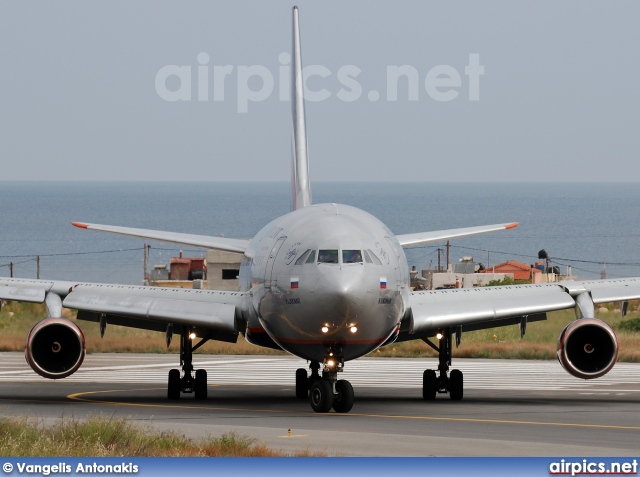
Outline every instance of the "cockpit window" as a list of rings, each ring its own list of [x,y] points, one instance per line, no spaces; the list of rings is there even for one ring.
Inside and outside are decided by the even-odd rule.
[[[368,250],[363,250],[363,255],[366,263],[373,264],[373,261],[367,251]]]
[[[312,250],[308,249],[296,260],[295,265],[299,265],[303,264],[308,257]]]
[[[377,265],[382,265],[382,263],[378,257],[369,249],[367,250],[374,263]]]
[[[315,250],[312,250],[307,259],[305,263],[308,264],[314,263],[315,262],[316,252]]]
[[[343,264],[356,263],[363,263],[362,254],[360,250],[342,250],[342,260]]]
[[[339,257],[338,250],[319,250],[318,259],[318,263],[339,263],[338,259]]]

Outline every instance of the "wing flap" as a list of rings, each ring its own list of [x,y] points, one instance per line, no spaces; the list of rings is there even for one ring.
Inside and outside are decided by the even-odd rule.
[[[0,285],[0,299],[6,300],[21,301],[35,303],[42,303],[45,299],[46,290],[43,286],[42,288],[36,287],[20,286]]]
[[[71,225],[81,228],[141,238],[145,238],[168,242],[233,252],[243,253],[249,245],[250,240],[226,238],[164,231],[115,226],[75,222]]]
[[[619,301],[625,301],[637,299],[640,295],[640,287],[631,287],[627,288],[601,289],[593,289],[591,292],[592,299],[595,304],[605,303]]]
[[[148,318],[165,321],[171,321],[180,318],[196,325],[212,328],[232,333],[238,332],[235,319],[235,306],[226,304],[216,303],[189,302],[174,300],[155,299],[148,311]]]
[[[636,278],[628,278],[626,279],[618,279],[598,280],[582,282],[580,284],[584,289],[589,292],[595,304],[619,301],[626,301],[640,298],[640,279]]]
[[[167,329],[167,322],[144,319],[126,316],[85,311],[80,310],[77,315],[77,320],[89,321],[99,323],[103,316],[109,325],[121,326],[160,332],[165,332]],[[205,328],[189,326],[190,330],[194,331],[199,337],[206,337],[210,339],[232,343],[237,342],[238,333],[229,333],[222,331],[213,329],[209,327]],[[179,334],[183,332],[183,325],[172,323],[174,333]]]
[[[516,222],[508,223],[464,228],[427,232],[422,232],[409,234],[397,235],[395,236],[403,247],[410,247],[432,242],[438,242],[451,239],[458,238],[492,232],[511,229],[520,225]]]
[[[111,314],[162,322],[201,327],[229,333],[237,333],[236,308],[243,297],[240,293],[146,287],[111,286],[105,285],[79,285],[72,290],[63,301],[63,306],[84,311]]]
[[[82,283],[58,281],[0,278],[0,299],[39,303],[44,302],[47,292],[55,293],[62,298],[64,307],[92,313],[123,316],[135,321],[127,326],[136,326],[136,320],[141,320],[204,328],[226,336],[237,334],[236,310],[241,306],[244,294],[239,292],[119,285]]]
[[[435,329],[447,327],[494,321],[499,322],[507,318],[531,315],[575,307],[575,301],[562,287],[555,285],[527,285],[523,286],[475,288],[469,289],[443,290],[424,292],[415,292],[410,295],[410,301],[412,313],[410,334],[426,333]]]
[[[474,331],[516,325],[520,324],[522,317],[518,316],[495,320],[478,322],[461,325],[462,332]],[[547,319],[546,313],[545,313],[527,315],[527,323],[531,323],[539,321],[543,321]],[[403,331],[401,330],[396,341],[395,342],[407,341],[416,339],[416,335],[411,335],[407,330]],[[421,339],[423,337],[435,336],[438,329],[435,328],[430,331],[424,331],[420,332]]]

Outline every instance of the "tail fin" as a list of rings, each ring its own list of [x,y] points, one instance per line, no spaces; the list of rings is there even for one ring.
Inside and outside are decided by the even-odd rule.
[[[309,171],[304,100],[304,85],[302,72],[298,8],[293,6],[293,40],[292,75],[292,99],[293,133],[292,180],[292,209],[296,210],[312,204]]]

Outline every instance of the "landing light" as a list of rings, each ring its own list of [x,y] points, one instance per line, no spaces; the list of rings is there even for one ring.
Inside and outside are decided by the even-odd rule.
[[[439,340],[441,340],[443,337],[444,336],[443,333],[439,332],[436,334],[436,338]]]
[[[192,333],[189,334],[189,338],[192,340],[194,340],[196,338],[196,334],[192,332]]]
[[[323,333],[327,333],[329,329],[327,326],[323,326],[321,330],[322,330]]]
[[[357,332],[357,328],[356,326],[352,326],[350,329],[350,330],[352,333],[356,333]]]
[[[335,364],[334,360],[328,360],[326,364],[327,364],[328,367],[333,367]]]

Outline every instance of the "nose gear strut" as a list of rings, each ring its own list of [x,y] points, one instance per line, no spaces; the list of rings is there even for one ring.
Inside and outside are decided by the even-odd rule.
[[[348,380],[337,380],[337,373],[343,371],[344,361],[340,352],[336,353],[329,347],[322,365],[322,377],[320,373],[321,364],[317,362],[310,362],[311,375],[309,376],[304,368],[296,369],[296,398],[303,399],[308,397],[312,408],[315,412],[324,413],[329,412],[332,407],[336,412],[345,413],[352,409],[355,398],[353,388]]]

